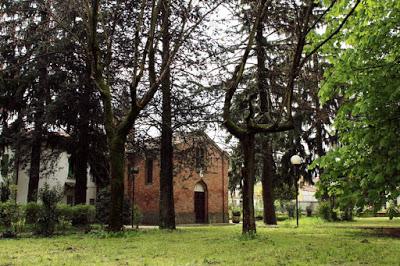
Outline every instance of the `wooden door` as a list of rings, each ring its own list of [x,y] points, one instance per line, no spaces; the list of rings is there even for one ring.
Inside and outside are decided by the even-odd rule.
[[[195,192],[194,202],[195,208],[195,217],[196,223],[205,223],[206,221],[206,213],[205,202],[206,204],[205,192]]]

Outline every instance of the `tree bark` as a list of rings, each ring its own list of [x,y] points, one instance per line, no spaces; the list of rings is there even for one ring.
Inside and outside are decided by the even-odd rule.
[[[170,70],[168,63],[170,47],[169,18],[170,9],[169,4],[169,0],[164,0],[162,6],[162,12],[163,26],[162,33],[163,41],[162,39],[163,48],[162,63],[166,71],[165,77],[161,84],[162,96],[162,124],[161,147],[161,152],[160,187],[159,216],[159,225],[160,229],[176,229],[175,220],[174,198],[173,189],[173,164],[172,125],[171,93]]]
[[[277,224],[274,204],[273,191],[273,168],[272,145],[270,133],[263,133],[262,143],[263,163],[262,180],[263,214],[264,223],[273,225]],[[266,56],[263,44],[263,25],[261,22],[257,27],[256,41],[257,57],[257,85],[260,96],[260,107],[265,120],[268,120],[270,116],[269,112],[271,107],[268,88],[268,83],[267,70],[265,65],[266,61]],[[262,121],[265,122],[270,122],[268,121]]]
[[[31,148],[30,165],[29,175],[28,194],[28,199],[27,197],[28,202],[36,202],[38,194],[38,186],[40,175],[40,166],[41,154],[42,132],[40,122],[36,123],[35,122],[35,126]]]
[[[276,225],[277,221],[275,211],[273,192],[273,163],[272,148],[272,144],[271,139],[265,139],[262,146],[263,148],[263,160],[262,183],[263,208],[264,216],[264,223],[271,225]]]
[[[109,222],[109,230],[116,232],[123,229],[123,210],[124,188],[125,150],[126,136],[120,135],[115,135],[112,139],[110,146],[110,154],[111,188],[111,206]]]
[[[76,149],[75,164],[75,174],[74,172],[76,182],[75,185],[75,204],[86,204],[87,182],[87,173],[89,153],[89,113],[87,109],[89,102],[90,92],[88,87],[84,87],[79,102],[79,109],[80,117],[78,125],[78,140]]]
[[[248,133],[241,138],[240,141],[242,147],[244,159],[243,180],[243,192],[242,190],[243,198],[243,221],[242,234],[256,234],[256,227],[254,213],[254,194],[255,154],[255,135],[251,133]]]
[[[37,64],[38,68],[39,80],[36,90],[36,98],[34,118],[34,129],[32,135],[31,151],[30,164],[29,176],[28,193],[28,202],[33,202],[37,201],[38,191],[38,187],[40,175],[41,148],[43,139],[45,110],[46,94],[48,91],[49,86],[48,81],[48,73],[47,68],[48,64],[47,53],[47,47],[43,36],[40,41],[43,50],[39,52],[41,56],[38,60]],[[43,28],[47,28],[48,21],[46,12],[41,12],[41,19]]]

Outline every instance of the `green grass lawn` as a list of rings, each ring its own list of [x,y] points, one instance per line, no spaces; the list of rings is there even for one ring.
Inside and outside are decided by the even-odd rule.
[[[257,236],[253,239],[248,239],[241,237],[241,225],[224,226],[182,227],[173,232],[164,232],[157,230],[143,230],[138,232],[132,231],[115,236],[102,232],[94,232],[87,234],[76,234],[65,236],[57,236],[49,239],[43,238],[29,237],[16,239],[0,239],[0,265],[246,265],[250,266],[255,265],[357,265],[361,264],[378,265],[400,265],[400,239],[375,235],[372,230],[358,229],[357,226],[400,227],[400,218],[390,221],[386,218],[366,218],[358,219],[353,222],[333,223],[325,223],[317,218],[301,218],[300,223],[300,228],[294,228],[295,221],[284,221],[280,223],[278,228],[268,228],[259,223]]]

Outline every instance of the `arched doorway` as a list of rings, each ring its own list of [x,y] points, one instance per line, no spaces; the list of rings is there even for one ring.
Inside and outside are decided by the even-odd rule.
[[[194,201],[195,221],[197,223],[206,223],[207,219],[207,190],[206,186],[204,182],[199,182],[195,185],[194,192]]]

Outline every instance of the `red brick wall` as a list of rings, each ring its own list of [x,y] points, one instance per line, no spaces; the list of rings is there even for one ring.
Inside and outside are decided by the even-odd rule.
[[[195,171],[195,167],[177,167],[178,161],[174,160],[176,172],[174,176],[174,195],[176,219],[176,223],[195,223],[194,202],[194,188],[197,183],[201,181],[205,183],[207,190],[207,204],[208,222],[213,223],[217,223],[228,222],[228,173],[229,161],[228,157],[214,146],[211,144],[206,148],[208,149],[207,168],[202,177]],[[139,208],[143,215],[143,223],[148,224],[158,224],[159,200],[159,179],[160,167],[159,160],[154,157],[153,170],[153,183],[146,185],[145,182],[146,173],[145,164],[145,158],[142,157],[135,160],[130,159],[127,164],[127,168],[132,165],[133,160],[134,166],[139,168],[139,173],[135,175],[134,196],[135,203]],[[132,183],[129,184],[128,174],[125,180],[126,193],[131,197],[132,195]]]

